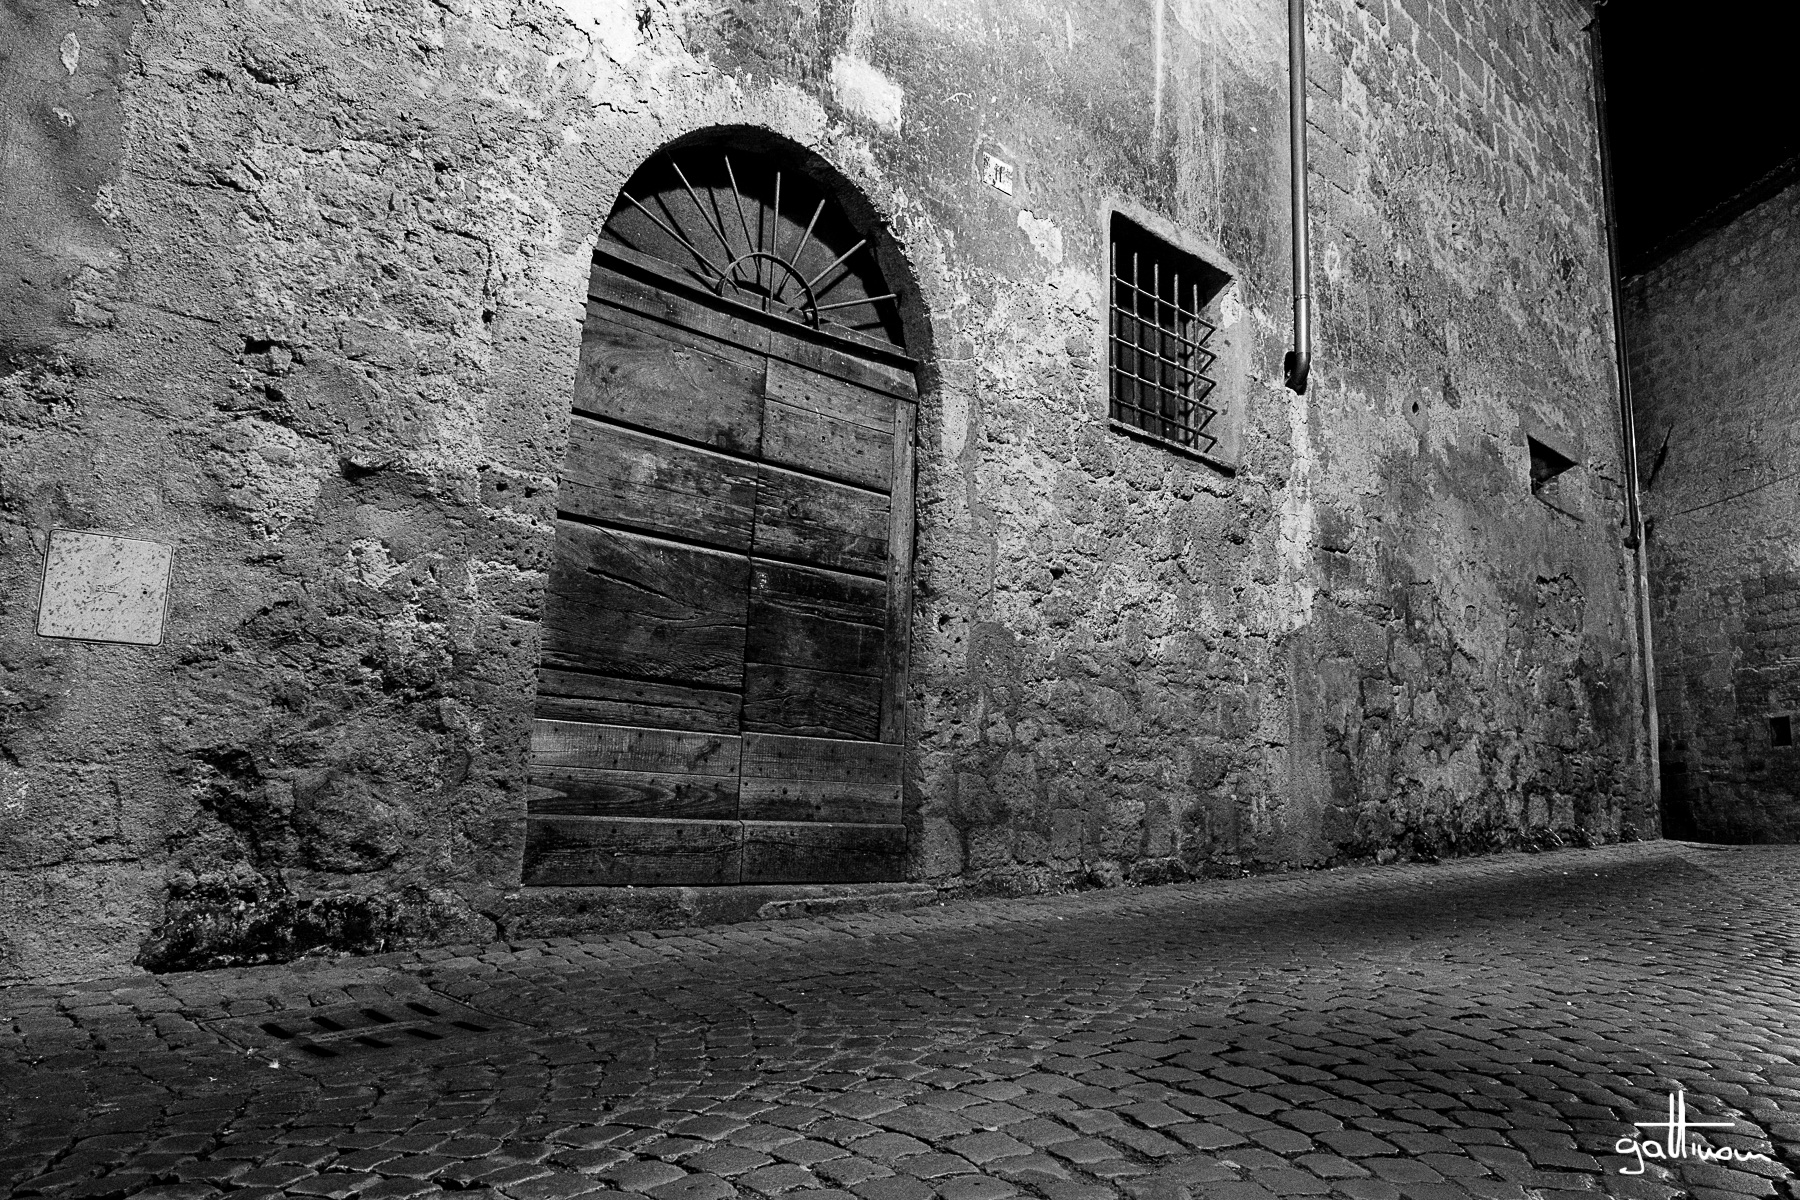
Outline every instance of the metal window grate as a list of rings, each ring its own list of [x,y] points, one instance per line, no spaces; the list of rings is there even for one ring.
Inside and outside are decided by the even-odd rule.
[[[1110,417],[1117,422],[1155,438],[1204,454],[1214,449],[1220,438],[1208,428],[1220,413],[1206,401],[1217,383],[1207,373],[1217,356],[1205,347],[1217,327],[1203,315],[1228,280],[1224,273],[1171,246],[1115,214],[1111,235]]]

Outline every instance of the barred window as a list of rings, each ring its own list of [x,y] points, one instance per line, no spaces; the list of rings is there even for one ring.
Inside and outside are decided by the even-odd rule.
[[[1231,276],[1174,246],[1116,212],[1111,219],[1110,248],[1112,290],[1110,339],[1110,417],[1123,430],[1209,456],[1222,439],[1221,409],[1207,402],[1217,383],[1209,373],[1216,356],[1206,345],[1217,329],[1215,306]]]

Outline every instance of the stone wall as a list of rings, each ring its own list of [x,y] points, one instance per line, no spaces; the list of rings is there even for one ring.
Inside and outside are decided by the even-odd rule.
[[[1793,186],[1630,282],[1625,322],[1631,358],[1649,540],[1663,781],[1670,831],[1721,841],[1792,841],[1800,836],[1800,750],[1778,744],[1771,718],[1800,723],[1800,424],[1800,192]]]
[[[5,246],[0,412],[0,909],[0,977],[162,969],[530,929],[545,901],[516,888],[539,611],[590,248],[624,178],[670,137],[715,124],[765,127],[813,147],[869,197],[919,278],[929,350],[921,405],[908,812],[913,878],[947,888],[1015,891],[1651,834],[1622,503],[1584,13],[1561,0],[1484,4],[1319,0],[1309,6],[1320,357],[1306,398],[1279,385],[1289,321],[1285,7],[1262,0],[1083,0],[1053,9],[998,0],[815,0],[791,5],[591,0],[69,4],[32,0],[7,8],[2,199],[30,213]],[[1222,335],[1244,367],[1220,386],[1242,408],[1244,449],[1235,474],[1111,433],[1105,422],[1103,212],[1115,204],[1210,248],[1237,273]],[[156,649],[43,640],[33,624],[48,529],[104,529],[177,547],[168,636]],[[1527,433],[1578,459],[1551,505],[1529,489]],[[988,153],[1017,167],[1010,196],[981,181]]]

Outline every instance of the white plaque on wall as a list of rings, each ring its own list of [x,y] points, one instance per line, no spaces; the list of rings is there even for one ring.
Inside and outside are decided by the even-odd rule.
[[[167,544],[93,532],[56,529],[50,531],[36,632],[43,636],[142,645],[159,645],[163,639],[173,551]]]

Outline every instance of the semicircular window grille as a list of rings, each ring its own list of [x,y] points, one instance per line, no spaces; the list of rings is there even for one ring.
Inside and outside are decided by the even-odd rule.
[[[854,332],[904,346],[896,295],[884,283],[871,238],[856,229],[838,201],[814,174],[771,153],[705,145],[659,153],[643,164],[628,181],[603,229],[606,239],[672,264],[717,294],[815,328]]]

